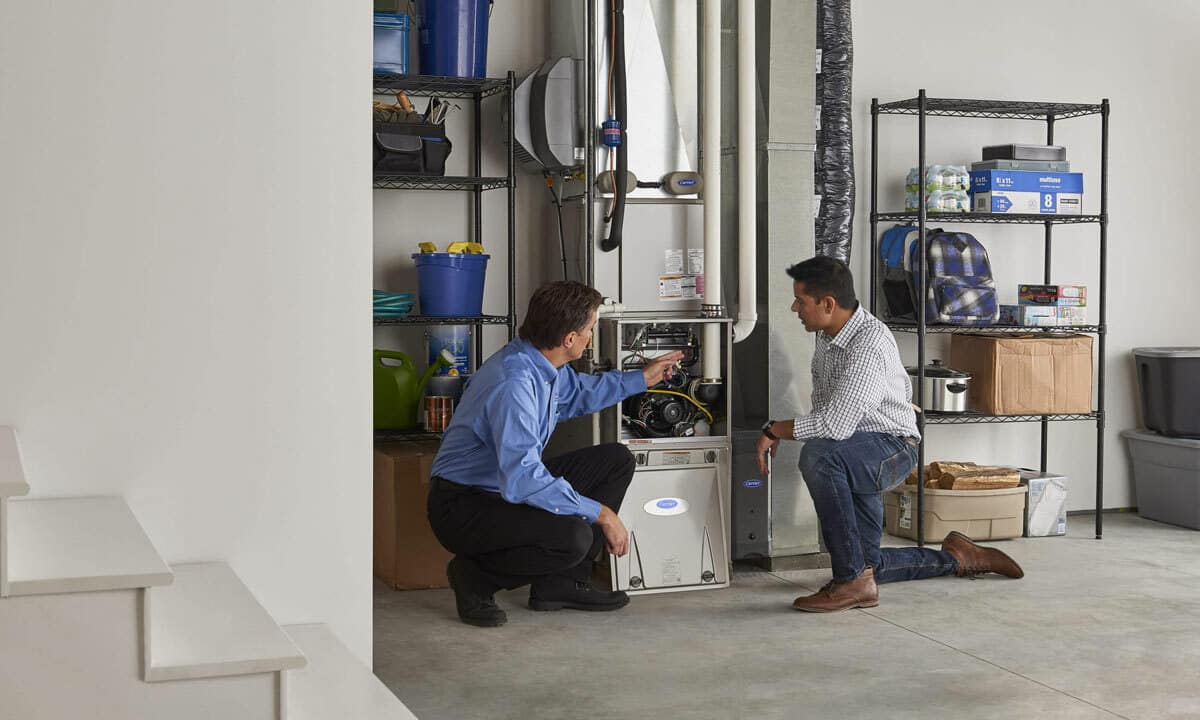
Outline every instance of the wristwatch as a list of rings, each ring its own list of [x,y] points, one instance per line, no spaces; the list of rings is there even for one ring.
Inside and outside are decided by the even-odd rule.
[[[778,441],[781,439],[779,437],[772,433],[771,428],[776,421],[772,420],[768,420],[762,427],[761,430],[762,434],[774,441]]]

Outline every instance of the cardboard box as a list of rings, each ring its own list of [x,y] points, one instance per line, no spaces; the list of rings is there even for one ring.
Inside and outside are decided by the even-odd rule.
[[[1028,486],[1028,492],[1025,515],[1025,537],[1061,536],[1066,534],[1067,520],[1066,514],[1067,494],[1066,476],[1050,473],[1042,473],[1034,470],[1020,469],[1022,485]]]
[[[998,324],[1034,327],[1053,327],[1083,325],[1087,324],[1086,307],[1067,306],[1016,305],[1000,305]]]
[[[939,542],[951,531],[958,531],[975,540],[994,540],[1020,537],[1023,533],[1026,486],[1012,488],[987,490],[946,490],[926,488],[924,492],[923,525],[925,542]],[[917,538],[916,504],[916,485],[901,485],[896,490],[884,493],[885,529],[891,535],[913,539]]]
[[[970,333],[952,336],[949,366],[971,374],[967,392],[967,410],[994,415],[1067,414],[1092,412],[1092,337],[1084,335],[1043,335]]]
[[[1065,173],[1010,170],[973,170],[971,174],[972,211],[978,213],[1072,214],[1082,214],[1083,179],[1081,173]]]
[[[447,587],[446,566],[453,555],[442,547],[435,537],[428,523],[426,505],[429,490],[430,468],[438,448],[438,442],[423,441],[419,442],[400,441],[377,444],[374,455],[374,576],[396,589],[426,589]]]
[[[1082,307],[1087,305],[1087,287],[1082,285],[1063,285],[1019,284],[1018,289],[1018,304],[1023,305],[1062,306],[1071,306]]]

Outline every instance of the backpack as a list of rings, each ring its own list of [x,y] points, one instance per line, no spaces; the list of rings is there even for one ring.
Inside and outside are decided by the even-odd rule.
[[[884,232],[879,245],[881,267],[880,280],[880,287],[884,300],[884,311],[887,319],[915,321],[914,296],[911,287],[911,274],[906,266],[906,254],[905,249],[908,245],[907,239],[910,233],[915,233],[917,229],[914,225],[897,225]]]
[[[925,303],[925,322],[967,326],[984,326],[994,324],[998,318],[998,306],[989,257],[986,250],[975,237],[967,233],[944,232],[939,230],[934,232],[926,242],[928,281]],[[920,285],[920,264],[917,257],[920,249],[915,241],[910,244],[908,254],[914,298]]]

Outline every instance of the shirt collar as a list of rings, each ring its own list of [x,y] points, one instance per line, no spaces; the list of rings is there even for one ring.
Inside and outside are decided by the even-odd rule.
[[[517,345],[518,351],[529,357],[531,362],[541,378],[547,382],[553,382],[558,375],[558,371],[542,353],[527,340],[518,338],[514,341]]]
[[[844,349],[847,347],[850,341],[865,321],[865,310],[860,302],[852,315],[838,333],[835,337],[831,338],[831,345]]]

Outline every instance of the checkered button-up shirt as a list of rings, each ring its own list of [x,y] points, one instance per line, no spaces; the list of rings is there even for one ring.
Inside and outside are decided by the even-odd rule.
[[[823,332],[818,332],[812,364],[813,388],[811,413],[794,419],[793,436],[797,440],[815,438],[846,439],[856,432],[875,432],[915,438],[919,436],[911,401],[911,382],[902,362],[893,336],[884,324],[869,313],[860,305],[835,337],[831,338]]]

